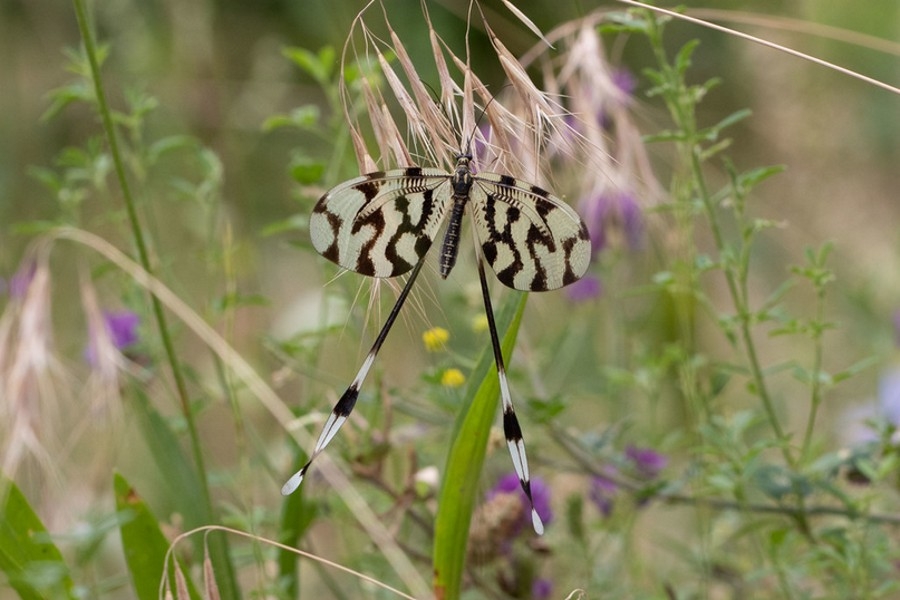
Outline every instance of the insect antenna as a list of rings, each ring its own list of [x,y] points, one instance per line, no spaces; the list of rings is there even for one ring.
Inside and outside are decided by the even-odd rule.
[[[487,113],[489,107],[496,99],[496,93],[489,100],[481,110],[474,127],[467,141],[463,154],[471,156],[471,146],[478,129],[480,123]],[[511,84],[505,84],[501,89],[508,87]]]

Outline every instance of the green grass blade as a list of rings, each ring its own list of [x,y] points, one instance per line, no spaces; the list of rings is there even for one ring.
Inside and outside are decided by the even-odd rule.
[[[114,489],[116,506],[122,520],[120,531],[127,566],[131,576],[136,596],[140,600],[158,600],[165,558],[169,543],[163,534],[157,520],[143,500],[121,474],[115,473],[114,478]],[[186,581],[191,599],[200,600],[200,596],[190,579]],[[175,589],[174,569],[169,568],[169,584]]]
[[[175,503],[177,509],[184,519],[186,528],[190,528],[210,524],[210,516],[202,503],[191,500],[186,501],[182,499],[195,499],[200,497],[200,489],[201,483],[195,467],[182,450],[182,445],[165,418],[157,411],[143,391],[135,387],[135,399],[130,405],[137,417],[137,421],[154,462],[162,470],[163,480],[168,490],[167,496]]]
[[[203,497],[202,482],[195,467],[182,450],[182,445],[169,424],[153,406],[146,394],[139,388],[135,386],[135,400],[131,405],[135,413],[145,441],[156,463],[163,471],[163,479],[168,487],[168,496],[175,504],[176,509],[183,517],[187,529],[218,523],[217,519],[210,513],[207,504],[196,500]],[[207,536],[210,558],[217,575],[220,593],[224,599],[236,599],[240,598],[225,536],[220,532],[212,532]],[[196,543],[197,552],[202,554],[202,548]]]
[[[307,500],[302,488],[284,498],[280,519],[279,542],[292,548],[297,546],[303,535],[313,522],[317,513],[317,506]],[[283,549],[278,549],[277,555],[278,573],[278,580],[277,585],[281,598],[297,598],[299,591],[299,558],[296,553]],[[307,455],[301,449],[296,448],[296,456],[292,472],[298,469],[307,461]]]
[[[458,417],[453,440],[448,456],[436,519],[433,563],[435,596],[447,600],[454,600],[459,597],[466,554],[468,535],[490,431],[496,419],[499,401],[499,383],[491,349],[487,346],[473,372],[467,392],[465,406]],[[527,299],[527,294],[516,294],[503,306],[497,315],[498,332],[505,332],[501,342],[503,354],[507,361],[512,352]]]
[[[0,559],[0,568],[6,575],[10,585],[23,600],[39,600],[47,598],[74,599],[72,581],[59,549],[55,546],[41,521],[17,485],[4,477],[0,477]]]

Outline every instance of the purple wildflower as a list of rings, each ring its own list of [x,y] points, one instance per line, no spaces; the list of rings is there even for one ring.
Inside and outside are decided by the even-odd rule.
[[[659,474],[668,464],[668,460],[666,456],[649,448],[641,448],[634,446],[628,446],[625,451],[625,457],[633,464],[640,475],[647,479],[655,479]]]
[[[591,481],[589,493],[589,498],[595,505],[604,517],[609,517],[612,512],[615,498],[618,492],[618,485],[610,478],[615,476],[618,473],[614,467],[608,467],[604,469],[604,475],[594,476]]]
[[[535,509],[544,524],[549,524],[553,518],[553,514],[550,502],[550,488],[546,485],[542,479],[538,477],[531,478],[530,486]]]
[[[876,399],[844,409],[838,421],[838,434],[843,445],[853,448],[857,448],[878,442],[886,426],[892,433],[892,439],[900,444],[900,437],[896,432],[900,427],[900,369],[894,369],[879,376]]]
[[[606,235],[604,225],[609,208],[610,203],[606,193],[600,193],[582,201],[582,215],[585,221],[591,241],[592,251],[592,256],[595,256],[606,247]]]
[[[615,120],[611,114],[610,107],[614,111],[625,107],[629,105],[634,92],[637,86],[637,80],[631,72],[624,68],[612,71],[610,78],[611,82],[614,87],[616,92],[608,94],[608,107],[605,103],[598,112],[598,122],[603,129],[608,130],[613,127]]]
[[[621,219],[621,225],[623,229],[628,247],[632,250],[637,250],[641,249],[643,242],[644,227],[642,210],[633,193],[627,192],[620,192],[619,215]]]
[[[497,494],[504,493],[510,493],[520,489],[518,476],[514,473],[510,473],[500,478],[497,483],[487,495],[487,500]]]
[[[106,326],[114,345],[117,349],[122,350],[134,344],[138,341],[138,327],[140,323],[140,317],[134,313],[129,311],[115,312],[104,312],[104,319]]]
[[[9,294],[11,298],[22,299],[26,296],[28,289],[35,275],[37,267],[36,262],[31,262],[21,267],[13,276],[9,282]]]
[[[553,590],[553,585],[551,581],[543,578],[538,578],[533,581],[531,597],[535,600],[545,600],[551,597]]]
[[[612,80],[617,89],[625,96],[630,98],[634,93],[637,86],[637,80],[633,74],[628,69],[622,68],[617,68],[612,73]]]
[[[110,312],[103,311],[103,321],[106,333],[113,347],[121,351],[135,344],[138,340],[138,327],[140,323],[140,317],[135,313],[130,311]],[[99,335],[92,331],[92,337],[85,351],[86,360],[91,366],[96,366],[98,361],[97,352],[97,342],[94,336]]]
[[[566,293],[570,300],[574,302],[581,302],[593,299],[599,297],[603,291],[603,287],[599,278],[593,275],[587,275],[566,287]]]
[[[582,201],[582,212],[591,240],[593,256],[595,256],[608,245],[608,236],[617,229],[621,231],[627,246],[632,250],[638,250],[642,247],[644,226],[641,208],[632,192],[626,191],[606,190]]]
[[[894,370],[884,375],[879,379],[878,388],[878,396],[880,411],[881,415],[891,424],[895,426],[900,426],[900,371]]]
[[[892,320],[894,335],[895,344],[900,347],[900,308],[893,313]]]
[[[501,477],[492,490],[488,492],[486,499],[490,500],[498,494],[505,494],[518,493],[523,504],[522,519],[523,525],[530,525],[531,519],[531,510],[527,498],[521,488],[520,482],[517,474],[510,473]],[[546,525],[553,520],[553,513],[550,504],[550,489],[540,477],[532,477],[530,483],[532,496],[535,510]]]

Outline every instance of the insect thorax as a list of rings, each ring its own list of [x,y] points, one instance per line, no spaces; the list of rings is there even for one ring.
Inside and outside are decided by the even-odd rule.
[[[469,192],[473,182],[471,171],[471,155],[467,154],[460,154],[457,159],[456,167],[451,180],[453,191],[454,199],[461,198],[464,202],[468,200]]]

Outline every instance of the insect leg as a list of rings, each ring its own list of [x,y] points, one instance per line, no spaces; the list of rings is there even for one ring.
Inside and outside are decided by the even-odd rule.
[[[353,409],[358,398],[359,391],[379,351],[398,315],[424,263],[426,252],[411,272],[408,279],[356,376],[334,407],[320,434],[314,449],[306,464],[285,483],[280,492],[284,495],[288,495],[295,491],[301,484],[305,475],[314,459],[323,451],[335,436],[346,421]]]
[[[538,535],[542,535],[544,531],[543,523],[535,508],[531,491],[529,471],[524,441],[521,429],[513,407],[499,339],[497,332],[486,279],[483,259],[479,250],[477,259],[480,282],[499,382],[502,404],[504,434],[516,472],[519,478],[521,486],[530,503],[533,528]]]

